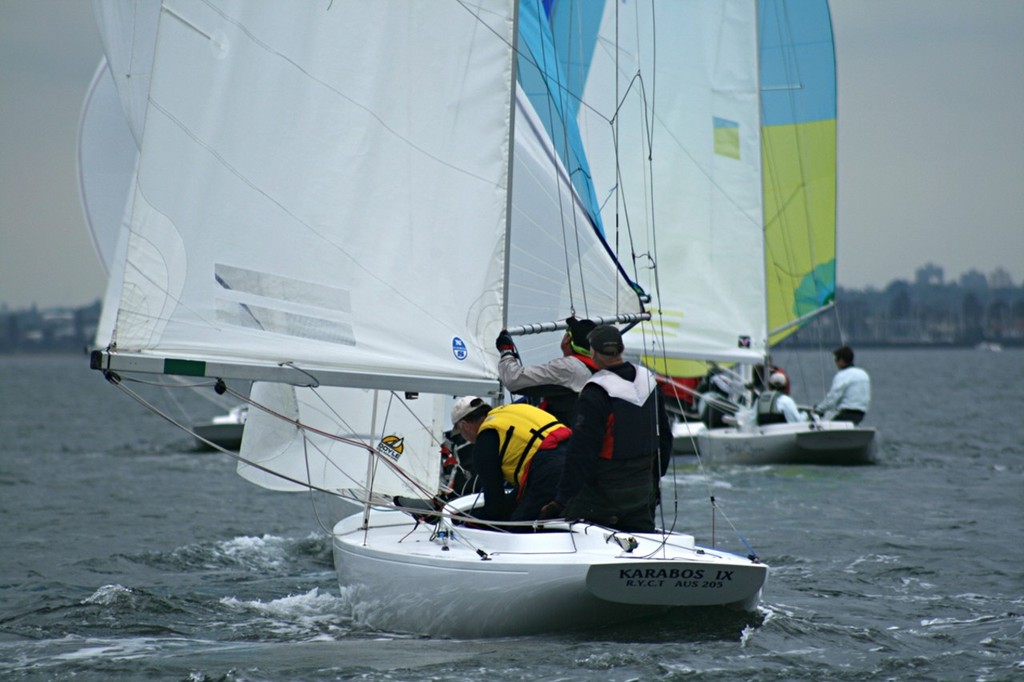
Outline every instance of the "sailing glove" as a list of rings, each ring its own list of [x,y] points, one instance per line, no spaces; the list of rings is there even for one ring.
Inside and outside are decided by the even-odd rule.
[[[519,360],[520,358],[519,354],[512,338],[508,331],[503,329],[496,339],[496,347],[502,357],[506,355],[512,355],[515,359]]]
[[[565,505],[557,501],[551,501],[543,506],[540,511],[539,520],[543,520],[561,518],[565,508]]]

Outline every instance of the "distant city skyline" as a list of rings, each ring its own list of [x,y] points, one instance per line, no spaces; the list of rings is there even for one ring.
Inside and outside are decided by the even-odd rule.
[[[1024,120],[1024,4],[1018,0],[901,0],[832,0],[831,7],[836,42],[839,94],[837,283],[846,288],[884,287],[895,279],[913,281],[915,270],[931,262],[943,268],[947,282],[973,269],[987,275],[1002,267],[1017,286],[1024,282]],[[106,277],[91,246],[79,201],[76,172],[77,122],[86,91],[102,53],[90,2],[67,0],[3,0],[0,4],[0,300],[12,308],[85,305],[103,296]]]

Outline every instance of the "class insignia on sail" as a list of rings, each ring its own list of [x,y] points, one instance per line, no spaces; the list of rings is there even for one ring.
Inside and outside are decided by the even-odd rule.
[[[464,341],[459,337],[454,337],[452,340],[452,347],[453,355],[459,360],[465,360],[468,356],[468,350]]]

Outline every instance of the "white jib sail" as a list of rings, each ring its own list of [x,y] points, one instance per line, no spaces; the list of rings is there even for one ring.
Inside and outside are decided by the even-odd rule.
[[[315,373],[317,369],[353,372],[367,383],[416,390],[418,380],[439,377],[478,383],[496,377],[493,339],[500,328],[510,121],[512,7],[507,1],[473,13],[463,5],[392,2],[313,4],[228,2],[210,3],[177,0],[164,3],[159,26],[125,276],[115,338],[119,352],[272,367],[288,362]],[[387,33],[365,29],[387,25]]]
[[[303,429],[255,407],[249,410],[237,472],[244,478],[265,488],[284,491],[304,491],[311,487],[338,492],[351,491],[352,498],[360,498],[367,490],[375,496],[396,496],[428,498],[436,493],[440,475],[440,443],[435,438],[446,428],[444,402],[440,396],[425,395],[412,399],[386,392],[325,386],[314,390],[258,381],[252,388],[251,398],[258,405],[270,406],[282,416],[302,424]]]

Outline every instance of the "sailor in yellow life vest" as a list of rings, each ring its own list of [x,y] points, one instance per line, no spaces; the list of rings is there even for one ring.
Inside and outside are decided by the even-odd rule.
[[[538,519],[541,507],[553,498],[565,460],[565,448],[572,431],[548,413],[536,407],[521,402],[492,408],[479,397],[467,396],[457,400],[451,414],[454,429],[474,446],[474,462],[484,496],[484,506],[473,513],[480,519],[521,521]],[[514,488],[511,494],[505,494],[505,483]]]

